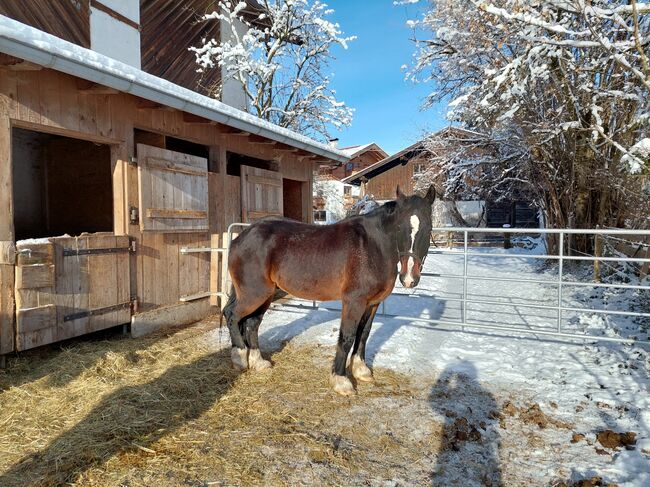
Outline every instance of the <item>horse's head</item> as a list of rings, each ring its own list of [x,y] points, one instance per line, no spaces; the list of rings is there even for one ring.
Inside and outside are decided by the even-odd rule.
[[[399,278],[402,285],[407,288],[413,288],[419,284],[422,267],[428,251],[432,224],[432,207],[436,193],[432,184],[426,195],[422,197],[416,195],[406,196],[397,187],[397,223],[398,227],[397,244],[400,265]]]

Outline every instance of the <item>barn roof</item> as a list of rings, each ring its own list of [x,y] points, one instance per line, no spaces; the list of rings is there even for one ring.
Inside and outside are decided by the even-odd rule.
[[[414,144],[391,156],[385,158],[346,178],[342,179],[342,182],[355,185],[360,185],[362,180],[367,180],[384,172],[387,170],[400,164],[404,164],[419,152],[424,151],[423,141],[419,141]]]
[[[400,164],[403,165],[421,153],[425,151],[424,140],[420,140],[415,143],[396,153],[383,159],[368,167],[346,178],[342,179],[342,182],[355,185],[360,185],[362,181],[370,179]],[[472,135],[470,134],[481,135],[476,132],[471,131],[463,128],[450,126],[431,135],[431,137],[440,136],[450,133],[454,133]]]
[[[388,155],[377,143],[372,142],[365,144],[352,146],[341,148],[341,151],[347,154],[351,159],[360,155],[368,151],[373,150],[378,152],[384,156],[382,157],[388,157]]]
[[[167,106],[282,143],[340,162],[348,162],[349,156],[344,152],[285,128],[273,124],[213,99],[192,91],[101,54],[66,41],[4,16],[0,16],[0,52],[23,59],[29,62],[59,71]]]

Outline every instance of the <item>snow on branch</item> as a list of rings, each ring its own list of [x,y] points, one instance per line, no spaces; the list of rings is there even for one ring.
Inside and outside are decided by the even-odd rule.
[[[251,112],[263,119],[313,137],[328,139],[331,128],[338,130],[351,124],[353,110],[337,99],[335,91],[330,88],[329,65],[333,50],[336,46],[346,49],[355,36],[344,36],[339,25],[327,19],[334,12],[320,1],[298,0],[259,0],[260,10],[254,14],[246,11],[247,3],[220,0],[215,11],[202,17],[203,22],[221,22],[221,27],[231,33],[231,38],[223,42],[213,39],[204,39],[200,45],[189,47],[195,53],[199,71],[221,69],[222,78],[235,80],[243,89]],[[213,90],[214,96],[220,96],[220,85]]]

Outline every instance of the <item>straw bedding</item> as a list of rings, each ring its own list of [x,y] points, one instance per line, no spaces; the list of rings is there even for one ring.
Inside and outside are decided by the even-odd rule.
[[[426,484],[442,440],[442,426],[430,409],[426,396],[406,378],[386,370],[375,370],[376,385],[359,384],[359,394],[352,398],[339,397],[330,390],[328,379],[333,349],[318,347],[299,347],[290,344],[270,355],[275,368],[257,373],[238,374],[231,368],[228,347],[220,348],[206,338],[206,332],[216,324],[209,321],[171,335],[137,339],[115,337],[96,341],[77,341],[61,349],[29,353],[10,361],[8,370],[0,372],[0,485],[7,487],[17,485],[122,485],[126,486],[229,485],[365,485]]]

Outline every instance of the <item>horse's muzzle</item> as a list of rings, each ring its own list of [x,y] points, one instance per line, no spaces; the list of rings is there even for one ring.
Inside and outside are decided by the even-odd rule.
[[[400,282],[404,288],[414,288],[418,285],[420,280],[420,276],[419,275],[410,277],[405,275],[400,274],[399,276]]]
[[[399,275],[400,283],[406,288],[413,288],[417,286],[420,280],[420,276],[422,264],[421,259],[416,254],[409,252],[400,253],[400,270]]]

